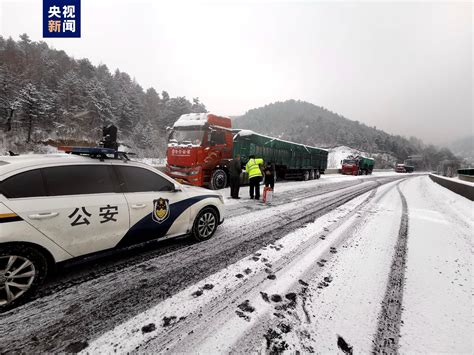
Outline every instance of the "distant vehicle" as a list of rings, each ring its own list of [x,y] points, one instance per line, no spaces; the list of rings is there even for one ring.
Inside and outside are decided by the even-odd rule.
[[[342,161],[341,173],[351,175],[368,175],[372,173],[374,166],[374,159],[362,156],[350,156]]]
[[[0,311],[13,306],[35,291],[56,263],[104,250],[123,247],[159,238],[186,235],[191,235],[198,241],[207,240],[213,236],[219,224],[223,222],[223,196],[195,187],[183,186],[161,172],[145,164],[114,157],[121,156],[116,150],[103,148],[73,148],[64,148],[72,154],[29,155],[0,158]]]
[[[395,168],[395,171],[399,173],[410,173],[414,171],[414,166],[412,166],[404,164],[397,164]]]
[[[167,174],[173,178],[180,179],[192,185],[208,187],[212,189],[221,189],[227,186],[229,179],[228,165],[231,159],[239,153],[243,167],[251,154],[275,164],[277,178],[300,178],[304,180],[318,179],[327,167],[327,161],[328,151],[326,150],[262,135],[248,130],[232,129],[231,119],[207,113],[192,113],[181,116],[170,129],[167,152]],[[243,174],[244,184],[247,176]]]

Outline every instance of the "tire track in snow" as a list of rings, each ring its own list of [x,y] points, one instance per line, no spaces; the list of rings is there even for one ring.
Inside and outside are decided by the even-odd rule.
[[[382,307],[378,319],[377,331],[374,337],[372,349],[374,353],[390,353],[397,354],[399,345],[403,295],[405,279],[408,233],[408,209],[407,202],[405,197],[400,189],[400,182],[397,187],[402,203],[402,215],[398,237],[392,262],[386,292],[382,303]]]
[[[209,339],[209,333],[224,332],[218,338],[225,339],[225,343],[232,343],[240,333],[236,330],[243,327],[252,328],[255,321],[258,328],[261,323],[266,323],[267,314],[265,310],[272,312],[274,302],[286,302],[289,298],[296,302],[295,290],[299,289],[298,275],[304,272],[309,265],[314,265],[322,256],[329,260],[331,246],[340,244],[339,238],[345,238],[343,234],[325,240],[320,237],[343,225],[374,197],[376,189],[359,196],[350,203],[350,207],[342,206],[326,215],[311,225],[304,235],[295,240],[295,230],[276,242],[259,250],[250,258],[244,258],[184,291],[129,321],[92,343],[90,348],[85,349],[86,352],[151,352],[191,352],[196,351],[204,353],[215,352],[217,348],[207,349],[202,340]],[[173,327],[163,326],[155,332],[148,334],[134,332],[148,321],[159,321],[171,315],[179,321]],[[214,284],[212,293],[205,293],[197,298],[192,292],[197,289],[203,289],[206,284]],[[252,329],[252,340],[260,341],[262,332]],[[291,289],[284,298],[280,295],[285,288]],[[234,277],[240,270],[244,270],[242,278]],[[269,279],[269,268],[276,278]],[[124,337],[130,340],[126,343],[121,341]],[[221,327],[230,329],[230,335]],[[199,345],[204,348],[195,348]]]

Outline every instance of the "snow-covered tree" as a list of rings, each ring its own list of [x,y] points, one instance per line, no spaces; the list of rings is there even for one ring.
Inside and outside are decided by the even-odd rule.
[[[192,112],[199,113],[206,113],[207,111],[207,110],[204,104],[200,102],[199,98],[197,97],[195,97],[194,99],[193,97]]]
[[[18,92],[20,84],[20,80],[3,64],[0,68],[0,116],[2,119],[2,125],[4,122],[4,127],[5,131],[11,131],[11,125],[14,113],[18,106]]]
[[[99,80],[94,78],[86,83],[87,95],[87,106],[89,110],[93,115],[93,123],[91,124],[105,126],[112,118],[112,107],[110,98]]]
[[[20,90],[18,99],[19,105],[25,117],[26,126],[27,130],[27,136],[26,143],[29,143],[31,140],[31,135],[33,130],[33,126],[42,118],[43,118],[46,112],[51,109],[51,103],[46,96],[39,91],[35,85],[31,83],[28,83]]]
[[[74,71],[70,71],[63,76],[59,81],[57,90],[57,94],[61,107],[67,111],[73,111],[80,107],[84,104],[84,92],[85,88],[84,83],[78,76]]]

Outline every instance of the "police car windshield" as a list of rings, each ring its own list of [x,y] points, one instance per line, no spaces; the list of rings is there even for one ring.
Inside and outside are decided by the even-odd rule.
[[[177,130],[175,129],[172,133],[170,137],[170,143],[184,144],[201,145],[203,140],[204,134],[204,130]]]

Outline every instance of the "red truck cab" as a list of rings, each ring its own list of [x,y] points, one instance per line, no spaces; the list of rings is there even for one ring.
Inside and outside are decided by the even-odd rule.
[[[351,175],[358,175],[359,169],[358,162],[354,159],[345,159],[342,161],[341,172],[342,174]]]
[[[224,188],[227,184],[227,176],[223,165],[227,165],[232,158],[233,146],[233,135],[231,129],[231,119],[227,117],[223,117],[208,113],[193,113],[183,115],[178,119],[170,130],[167,151],[167,162],[166,171],[168,175],[185,183],[197,186],[206,186],[216,189]]]

